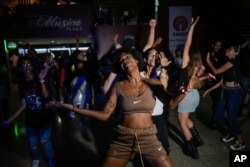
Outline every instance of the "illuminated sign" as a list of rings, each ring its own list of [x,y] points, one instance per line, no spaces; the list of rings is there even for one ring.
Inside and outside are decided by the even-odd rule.
[[[13,41],[9,41],[7,44],[7,48],[10,49],[16,49],[17,47],[17,43]]]

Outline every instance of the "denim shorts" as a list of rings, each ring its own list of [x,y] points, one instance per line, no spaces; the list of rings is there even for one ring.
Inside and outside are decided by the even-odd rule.
[[[200,100],[200,96],[198,90],[196,89],[192,89],[184,98],[179,104],[178,107],[178,112],[182,113],[191,112],[195,112],[196,109],[199,104]]]
[[[139,129],[134,129],[125,127],[121,125],[118,125],[115,130],[115,136],[113,140],[111,142],[110,147],[108,151],[108,155],[119,158],[126,159],[133,159],[136,154],[140,154],[146,158],[147,159],[154,159],[160,157],[158,156],[166,155],[166,151],[158,140],[156,136],[157,130],[154,124],[151,127]]]

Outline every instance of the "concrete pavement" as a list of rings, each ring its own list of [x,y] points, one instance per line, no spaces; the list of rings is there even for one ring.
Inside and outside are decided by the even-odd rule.
[[[226,144],[221,142],[221,138],[223,137],[219,131],[208,128],[208,125],[211,118],[211,105],[212,107],[210,96],[202,98],[196,112],[190,116],[204,141],[205,145],[198,148],[199,154],[199,159],[195,160],[183,154],[182,151],[181,145],[183,141],[181,137],[181,134],[177,119],[177,114],[176,110],[170,110],[168,119],[169,125],[169,141],[171,146],[171,150],[170,157],[173,161],[176,167],[229,167],[229,157],[230,151],[228,147],[230,143]],[[29,166],[29,156],[26,142],[25,133],[21,131],[18,137],[14,135],[15,128],[13,124],[9,129],[4,130],[0,130],[0,167],[25,167]],[[85,165],[85,162],[89,160],[86,159],[86,155],[82,152],[74,153],[78,155],[77,157],[68,157],[64,155],[73,154],[75,151],[63,142],[63,136],[60,136],[60,131],[65,129],[58,129],[53,133],[57,133],[53,140],[56,146],[57,152],[59,153],[58,157],[59,167],[71,167],[73,163],[70,162],[75,162],[74,167],[87,167],[92,165]],[[245,139],[247,147],[245,150],[250,151],[250,117],[244,116],[239,119]],[[23,115],[17,120],[20,126],[24,125],[23,124]],[[46,167],[45,161],[41,163],[40,167]],[[136,167],[141,167],[141,163],[133,166]],[[134,165],[129,163],[126,167],[130,167]],[[243,114],[246,114],[247,108]],[[85,148],[81,146],[81,150]],[[66,160],[67,158],[73,158],[68,160]]]

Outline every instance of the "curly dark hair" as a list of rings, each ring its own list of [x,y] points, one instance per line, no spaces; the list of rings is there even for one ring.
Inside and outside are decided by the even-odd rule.
[[[126,53],[130,54],[139,62],[138,65],[139,70],[142,71],[142,70],[144,66],[144,62],[141,54],[137,49],[133,48],[120,48],[122,49],[118,49],[115,53],[115,57],[114,55],[115,59],[113,65],[113,67],[117,73],[117,74],[122,75],[126,74],[125,73],[125,72],[121,67],[119,60],[120,60],[120,55],[121,57],[122,53]]]

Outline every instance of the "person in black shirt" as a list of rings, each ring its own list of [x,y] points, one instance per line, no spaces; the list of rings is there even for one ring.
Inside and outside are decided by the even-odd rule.
[[[48,97],[49,97],[49,93],[47,88],[45,84],[45,79],[44,79],[48,72],[48,68],[45,68],[40,71],[39,75],[36,75],[34,71],[32,62],[32,58],[27,57],[23,57],[19,59],[19,65],[21,70],[21,74],[23,75],[22,79],[19,84],[20,100],[20,104],[18,108],[14,114],[10,118],[3,122],[0,126],[8,126],[21,112],[25,111],[25,121],[26,131],[31,158],[31,167],[38,167],[43,154],[39,151],[42,150],[48,161],[48,167],[55,167],[55,156],[53,147],[50,139],[51,135],[51,120],[52,116],[50,111],[46,109],[45,103]]]
[[[230,145],[229,148],[232,150],[241,150],[247,147],[244,142],[242,131],[237,118],[238,112],[240,108],[241,98],[241,92],[240,77],[241,75],[239,61],[239,57],[240,45],[231,45],[226,51],[225,55],[227,56],[228,60],[219,68],[215,68],[210,59],[210,54],[207,55],[207,62],[209,67],[215,75],[222,74],[221,80],[215,85],[211,88],[204,92],[204,95],[217,88],[220,86],[222,87],[221,97],[217,103],[215,110],[215,120],[223,134],[228,133],[225,137],[221,138],[224,143],[232,142],[231,141],[235,140],[235,144]]]
[[[211,47],[207,52],[206,55],[210,54],[210,59],[213,65],[217,68],[218,68],[223,65],[226,60],[226,57],[222,51],[223,43],[222,39],[218,39],[220,38],[213,40]],[[209,94],[211,98],[212,102],[212,115],[210,124],[208,125],[213,129],[217,127],[216,123],[214,119],[214,115],[215,107],[220,97],[221,87],[218,88],[210,92]],[[221,80],[221,74],[217,74],[216,77],[216,79],[208,79],[205,83],[205,90],[208,90]],[[206,61],[204,61],[204,65],[206,66],[206,72],[211,73],[213,73],[212,72],[208,65]]]

